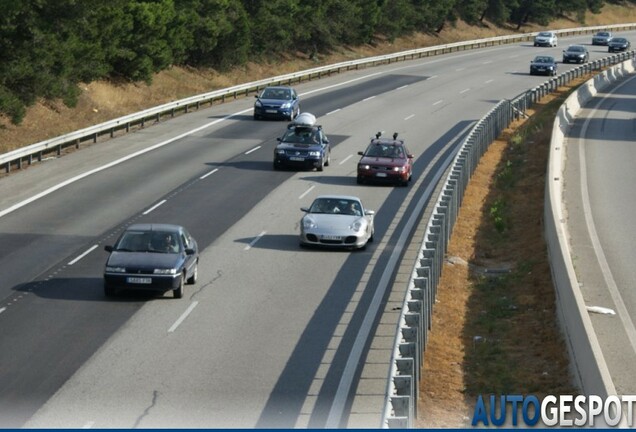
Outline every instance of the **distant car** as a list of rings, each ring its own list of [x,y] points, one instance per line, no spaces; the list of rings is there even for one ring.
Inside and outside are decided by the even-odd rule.
[[[534,46],[543,46],[556,47],[558,44],[558,38],[556,33],[551,31],[543,31],[545,32],[540,32],[535,36],[534,41]]]
[[[530,75],[538,75],[536,74],[555,76],[557,72],[558,67],[555,58],[551,56],[537,56],[530,62]]]
[[[570,45],[567,49],[563,51],[563,60],[562,58],[563,63],[568,63],[572,62],[579,63],[586,63],[589,59],[589,53],[586,47],[579,45]]]
[[[274,150],[273,166],[275,170],[287,167],[294,167],[307,169],[311,169],[315,168],[319,171],[323,171],[324,167],[330,165],[330,155],[331,149],[329,140],[323,131],[322,126],[316,124],[316,119],[313,114],[305,112],[297,116],[296,119],[289,124],[284,135],[278,138],[279,143]]]
[[[367,243],[373,241],[374,235],[374,211],[366,209],[358,197],[342,195],[324,195],[316,198],[309,208],[301,206],[301,211],[306,212],[300,222],[300,246],[322,246],[358,249],[366,247]]]
[[[124,231],[113,246],[105,246],[105,250],[110,253],[105,266],[104,275],[104,290],[106,296],[113,296],[121,289],[149,290],[161,292],[172,291],[175,298],[182,298],[185,283],[193,284],[197,282],[199,254],[197,243],[187,230],[181,226],[169,224],[133,224]]]
[[[608,52],[613,52],[626,51],[630,49],[631,45],[630,41],[625,38],[621,37],[615,37],[609,42],[608,47]]]
[[[612,33],[608,31],[598,31],[592,38],[592,45],[608,45],[612,38]]]
[[[262,118],[279,118],[291,120],[297,116],[300,112],[300,100],[298,94],[292,87],[284,86],[271,86],[265,88],[260,94],[255,96],[256,98],[253,115],[255,120]]]
[[[358,163],[357,170],[357,183],[362,184],[366,182],[390,182],[405,186],[408,184],[412,177],[412,168],[414,156],[409,150],[403,140],[397,138],[398,134],[396,132],[392,138],[382,138],[380,131],[371,141],[364,153],[363,151],[357,153],[362,156]]]

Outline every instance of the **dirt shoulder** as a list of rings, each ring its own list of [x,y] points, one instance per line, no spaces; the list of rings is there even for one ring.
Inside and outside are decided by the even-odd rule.
[[[531,118],[516,123],[492,144],[481,160],[468,186],[450,242],[439,286],[433,319],[433,327],[424,357],[417,426],[423,428],[468,427],[472,418],[478,394],[577,394],[569,374],[569,361],[557,320],[554,289],[543,234],[543,208],[545,177],[552,124],[556,111],[573,88],[585,80],[580,80],[547,97],[530,112]]]

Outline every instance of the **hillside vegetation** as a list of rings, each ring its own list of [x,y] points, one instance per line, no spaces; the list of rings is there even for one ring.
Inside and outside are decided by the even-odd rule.
[[[68,107],[76,107],[81,90],[77,83],[106,79],[124,82],[152,82],[153,75],[176,65],[190,67],[207,67],[223,71],[246,65],[248,61],[274,59],[297,51],[312,58],[346,44],[355,46],[373,42],[379,37],[390,41],[419,32],[434,34],[460,19],[472,25],[481,25],[487,21],[500,25],[511,24],[519,30],[526,22],[546,25],[558,17],[571,15],[582,19],[588,11],[598,13],[607,0],[414,0],[315,0],[310,2],[298,0],[108,0],[48,0],[26,1],[0,0],[3,12],[0,18],[0,111],[15,124],[22,123],[28,107],[40,99],[60,99]]]
[[[133,81],[124,79],[106,78],[77,83],[76,104],[69,105],[67,99],[51,96],[33,96],[35,102],[26,108],[20,124],[15,124],[10,116],[0,114],[0,154],[8,151],[167,102],[237,84],[327,64],[410,49],[521,32],[525,33],[540,30],[547,27],[529,22],[520,27],[508,25],[495,25],[485,20],[477,25],[471,25],[461,20],[447,23],[439,32],[418,32],[393,39],[377,34],[368,43],[339,45],[312,55],[298,50],[280,52],[274,56],[251,56],[247,63],[225,70],[212,67],[171,66],[159,72],[153,73],[149,81]],[[549,23],[549,28],[555,29],[629,22],[636,22],[636,7],[629,1],[621,4],[605,4],[599,14],[588,11],[584,16],[563,17]],[[0,74],[0,88],[10,80],[3,70]],[[9,57],[8,50],[1,48],[0,59]],[[0,70],[8,67],[5,62],[0,61]],[[4,18],[4,23],[0,27],[5,26],[8,18]],[[0,46],[5,43],[0,37]]]

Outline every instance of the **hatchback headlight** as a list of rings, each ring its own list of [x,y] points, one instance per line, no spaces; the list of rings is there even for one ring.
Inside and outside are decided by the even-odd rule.
[[[370,169],[370,165],[358,165],[358,168],[364,170],[368,170]]]
[[[320,156],[320,152],[318,151],[311,151],[310,150],[309,155],[313,157],[318,157]]]
[[[275,152],[276,154],[283,155],[285,154],[285,150],[283,149],[276,149]]]
[[[105,271],[111,273],[124,273],[126,272],[126,268],[125,267],[107,266],[106,265]]]
[[[169,269],[154,269],[153,273],[155,274],[172,275],[176,274],[177,270],[173,268]]]
[[[260,107],[258,108],[262,107],[262,104],[260,100],[257,100],[254,105],[256,107]]]
[[[281,108],[286,109],[291,107],[291,102],[286,102],[281,105]]]

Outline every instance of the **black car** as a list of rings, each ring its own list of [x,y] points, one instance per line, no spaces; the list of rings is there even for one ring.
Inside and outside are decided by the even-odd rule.
[[[537,74],[555,76],[557,73],[557,69],[558,67],[555,58],[551,56],[545,56],[537,56],[531,61],[530,66],[530,75],[535,75]]]
[[[589,59],[589,53],[586,47],[579,45],[570,45],[567,49],[563,51],[563,63],[575,62],[576,63],[586,63]]]
[[[290,120],[294,119],[300,112],[300,99],[297,93],[292,87],[286,86],[271,86],[265,88],[260,94],[255,96],[256,100],[254,105],[253,116],[255,120],[262,118],[280,118]]]
[[[631,45],[630,41],[625,38],[621,37],[615,37],[617,38],[612,38],[612,39],[608,44],[608,52],[616,52],[625,51],[629,49],[630,49]]]
[[[149,290],[163,292],[172,290],[175,298],[182,298],[185,283],[193,284],[197,282],[199,254],[197,243],[187,230],[181,226],[169,224],[135,224],[128,227],[121,235],[114,246],[105,246],[105,250],[110,254],[105,266],[104,275],[104,289],[106,297],[114,295],[121,289]]]
[[[274,148],[273,167],[276,170],[287,167],[310,169],[316,168],[319,171],[323,171],[324,167],[329,165],[330,161],[330,147],[329,140],[323,131],[322,126],[316,124],[316,119],[313,114],[305,112],[300,114],[294,121],[289,124],[284,135],[278,138],[279,144]]]
[[[398,134],[394,133],[392,138],[382,138],[380,131],[371,140],[365,151],[357,152],[361,157],[358,163],[357,170],[357,183],[362,184],[366,182],[387,182],[397,184],[403,186],[407,186],[412,177],[412,168],[414,156],[407,147],[405,141],[397,138]]]

